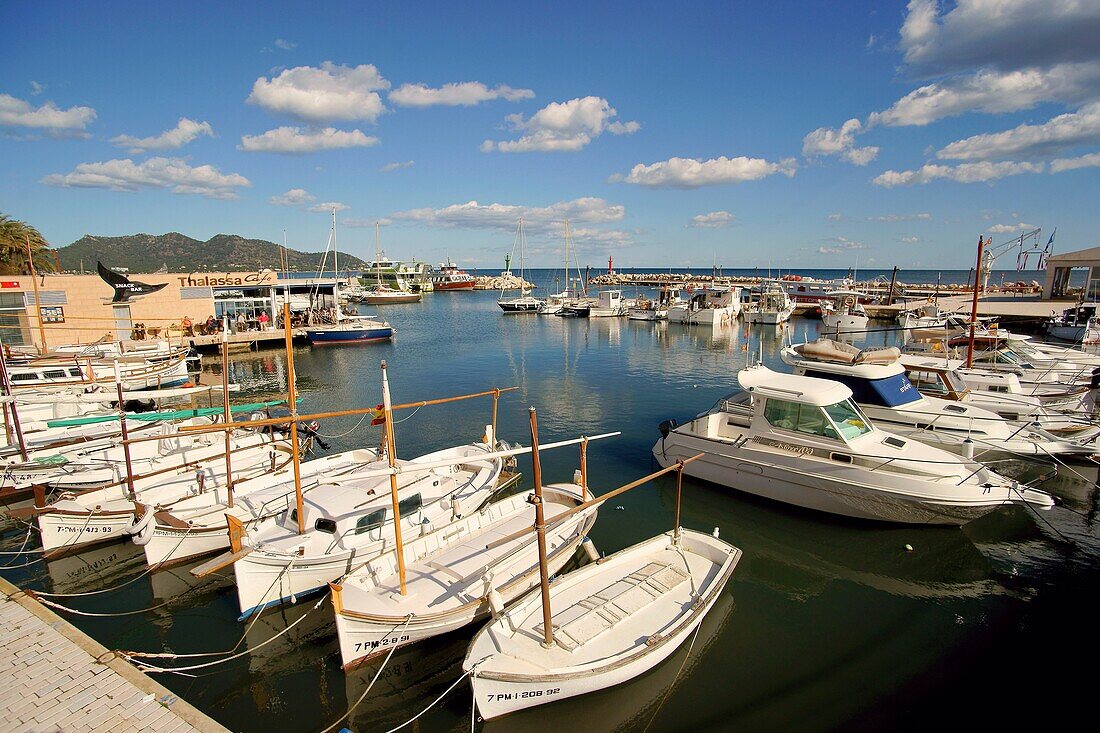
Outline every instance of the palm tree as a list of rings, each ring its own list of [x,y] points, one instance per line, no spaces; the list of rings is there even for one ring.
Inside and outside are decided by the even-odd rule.
[[[5,214],[0,213],[0,275],[30,274],[27,259],[27,244],[29,239],[35,267],[38,272],[52,272],[57,270],[57,262],[54,252],[38,230],[25,222],[16,220]]]

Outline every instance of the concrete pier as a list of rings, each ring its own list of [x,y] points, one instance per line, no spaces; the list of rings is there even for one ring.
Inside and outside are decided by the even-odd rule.
[[[0,692],[0,731],[18,731],[28,733],[76,733],[145,731],[163,733],[228,733],[228,730],[138,670],[13,585],[0,578],[0,675],[5,680]]]

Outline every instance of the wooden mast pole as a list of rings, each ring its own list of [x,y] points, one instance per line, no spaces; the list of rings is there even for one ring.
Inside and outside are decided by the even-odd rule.
[[[119,362],[114,360],[114,372],[119,414],[121,435],[123,444],[126,473],[126,484],[131,502],[136,500],[130,449],[128,442],[128,432],[120,367]]]
[[[20,453],[21,458],[25,462],[29,460],[16,404],[14,398],[10,404],[12,426],[14,430]],[[8,374],[2,339],[0,337],[0,382],[5,395],[13,396],[13,392]],[[5,421],[7,422],[7,414],[8,405],[5,403]]]
[[[682,460],[677,462],[677,474],[676,499],[674,525],[674,545],[680,545],[681,528],[680,524],[681,508],[682,484],[683,472],[684,464]]]
[[[542,482],[538,440],[537,417],[535,408],[531,407],[529,411],[532,446],[532,459],[534,487],[534,494],[531,500],[535,507],[536,516],[535,527],[538,549],[544,636],[542,647],[547,648],[554,646],[549,590],[549,582],[546,549],[545,520],[542,493]]]
[[[973,364],[973,359],[975,344],[975,339],[979,293],[979,288],[981,280],[981,273],[983,257],[984,241],[983,237],[979,235],[978,249],[973,291],[972,309],[970,323],[968,352],[967,357],[967,369],[971,368]]]
[[[37,276],[33,261],[33,257],[29,234],[26,239],[29,270],[32,279],[38,323],[41,341],[41,345],[39,349],[39,353],[45,353],[46,349],[46,338],[43,320],[41,310],[41,303],[39,297],[39,290],[37,280]]]
[[[407,595],[406,580],[406,571],[403,547],[397,477],[395,473],[391,473],[389,478],[393,516],[395,540],[395,547],[400,585],[400,592],[402,596]],[[392,403],[389,388],[386,363],[383,359],[381,364],[386,446],[388,464],[391,469],[396,466],[396,449],[394,439]]]
[[[223,330],[221,347],[222,365],[223,420],[226,424],[233,419],[230,407],[228,370],[229,356],[229,321],[228,316],[223,316]],[[228,508],[234,508],[234,486],[231,457],[232,441],[232,431],[224,431],[227,498]]]
[[[304,509],[301,482],[300,460],[298,434],[298,419],[296,397],[296,378],[293,359],[292,332],[290,321],[289,290],[288,284],[286,298],[283,305],[283,313],[285,340],[285,346],[287,361],[287,389],[288,395],[287,402],[291,415],[290,426],[296,508],[298,531],[300,535],[305,533]]]
[[[589,497],[588,490],[587,463],[587,450],[589,439],[584,435],[580,445],[580,467],[582,496],[582,500],[587,501]]]

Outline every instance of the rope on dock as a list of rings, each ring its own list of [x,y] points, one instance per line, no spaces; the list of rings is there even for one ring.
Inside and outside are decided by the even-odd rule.
[[[390,658],[400,645],[392,646],[365,690],[356,701],[343,715],[323,730],[321,733],[328,733],[350,716],[353,711],[358,707],[370,692],[389,662]],[[387,633],[387,637],[391,636],[395,633],[399,633],[405,629],[412,620],[414,616],[411,612],[407,616],[403,624],[401,624],[399,630],[396,624],[394,629]],[[409,721],[392,730],[396,730],[411,722],[421,715],[427,710],[425,710]]]

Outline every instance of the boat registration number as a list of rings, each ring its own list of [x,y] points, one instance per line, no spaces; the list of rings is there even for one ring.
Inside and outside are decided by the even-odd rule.
[[[500,693],[489,695],[489,702],[507,700],[517,700],[535,698],[545,696],[552,696],[560,693],[560,688],[552,688],[544,690],[530,690],[513,693]]]
[[[57,533],[81,533],[85,534],[104,533],[108,533],[114,531],[114,527],[89,525],[81,527],[64,525],[56,527]]]
[[[355,642],[355,651],[364,651],[381,647],[386,647],[403,643],[411,640],[409,635],[401,635],[368,642]]]

